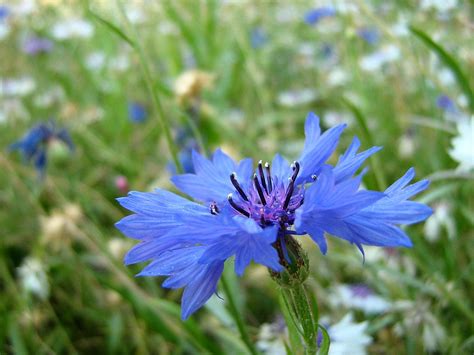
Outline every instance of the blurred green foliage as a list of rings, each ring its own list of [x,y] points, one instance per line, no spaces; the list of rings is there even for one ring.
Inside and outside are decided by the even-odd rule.
[[[340,283],[366,283],[395,306],[386,313],[367,316],[357,310],[357,320],[369,320],[369,331],[374,340],[368,351],[376,353],[472,353],[474,346],[474,238],[473,173],[456,171],[457,163],[449,155],[450,141],[456,134],[456,122],[471,114],[474,61],[472,4],[459,1],[458,7],[442,11],[412,2],[354,2],[337,8],[337,15],[312,26],[303,21],[304,13],[312,8],[311,2],[167,1],[122,2],[38,1],[18,1],[5,5],[11,12],[3,21],[9,32],[1,38],[0,153],[0,353],[160,353],[247,353],[229,310],[213,303],[184,323],[179,318],[179,292],[160,288],[160,279],[132,277],[141,266],[125,267],[120,260],[133,243],[114,229],[114,223],[126,214],[113,199],[125,193],[116,184],[116,177],[124,176],[132,190],[149,190],[156,187],[171,188],[168,179],[181,151],[178,136],[183,130],[207,153],[220,146],[236,158],[270,159],[276,151],[294,159],[303,143],[303,124],[307,111],[316,111],[326,128],[342,120],[350,123],[340,145],[341,153],[355,134],[361,138],[363,148],[378,144],[385,147],[371,162],[364,186],[381,190],[414,165],[418,176],[431,178],[432,186],[421,198],[435,208],[447,205],[456,230],[452,235],[440,227],[437,236],[428,239],[422,225],[408,228],[415,247],[372,258],[363,263],[357,249],[332,238],[328,255],[323,257],[311,243],[304,243],[311,256],[310,289],[316,294],[321,314],[339,320],[348,310],[331,308],[331,288]],[[277,290],[264,269],[256,266],[240,281],[229,271],[229,286],[236,297],[236,306],[247,325],[251,341],[256,343],[259,326],[281,317]],[[40,182],[34,169],[6,148],[37,122],[51,118],[70,130],[77,151],[67,156],[50,147],[47,177]],[[42,298],[26,291],[18,270],[27,258],[38,258],[47,274],[48,294]],[[33,55],[21,51],[23,42],[33,35],[50,38],[55,44],[50,52]],[[65,39],[58,39],[54,30],[60,21],[70,23],[81,17],[93,29],[91,36],[79,28]],[[128,102],[141,102],[150,114],[144,123],[132,123],[127,116]],[[381,34],[379,42],[371,45],[358,35],[358,29],[371,25]],[[447,95],[457,104],[457,112],[447,112],[436,105],[439,95]],[[14,91],[11,80],[33,81],[33,87]],[[263,38],[251,43],[257,29],[263,31]],[[191,70],[199,70],[183,81],[179,76]]]

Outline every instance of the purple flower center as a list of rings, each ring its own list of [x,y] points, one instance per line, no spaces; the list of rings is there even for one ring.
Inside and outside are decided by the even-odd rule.
[[[237,180],[236,172],[230,175],[230,181],[237,191],[239,195],[234,198],[233,194],[228,194],[228,202],[236,212],[256,221],[263,227],[278,224],[282,227],[286,227],[294,223],[295,215],[295,210],[299,208],[304,202],[304,191],[302,187],[295,186],[295,182],[300,170],[300,165],[297,161],[292,164],[293,171],[286,184],[276,178],[272,177],[270,166],[268,162],[263,165],[260,160],[258,167],[246,192],[244,190]],[[217,206],[211,206],[211,213],[217,212]]]

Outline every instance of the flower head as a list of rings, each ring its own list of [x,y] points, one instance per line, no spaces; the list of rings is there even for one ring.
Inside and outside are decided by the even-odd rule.
[[[47,165],[47,147],[51,142],[59,140],[65,143],[71,151],[74,150],[74,145],[70,136],[66,129],[59,129],[54,122],[50,121],[51,122],[40,123],[32,128],[18,141],[10,145],[10,150],[20,150],[26,162],[32,162],[41,176],[43,176]]]
[[[43,264],[40,260],[33,257],[26,257],[22,264],[18,269],[18,274],[21,286],[26,293],[34,295],[43,300],[47,299],[49,294],[49,285],[45,268]]]
[[[336,14],[336,9],[330,6],[322,6],[324,7],[319,7],[311,10],[306,13],[304,17],[304,21],[308,24],[311,25],[315,25],[319,23],[322,19],[329,17],[335,16]]]
[[[47,38],[33,36],[33,37],[28,38],[23,44],[22,50],[25,53],[32,56],[40,54],[49,52],[53,49],[54,45],[52,41]]]
[[[371,45],[374,45],[378,43],[380,39],[380,34],[377,28],[373,27],[362,27],[357,30],[357,35],[366,42]]]
[[[134,123],[141,123],[145,122],[148,116],[147,110],[146,110],[145,106],[137,102],[129,102],[128,105],[128,112],[129,120]]]
[[[252,29],[250,36],[250,41],[252,48],[258,49],[259,48],[263,47],[268,41],[268,36],[264,29],[261,27],[256,27]]]
[[[327,250],[325,232],[354,243],[363,252],[362,245],[393,246],[411,246],[410,238],[396,225],[422,221],[431,214],[431,208],[407,199],[428,187],[428,181],[423,181],[407,186],[415,174],[412,169],[384,192],[359,190],[363,173],[353,176],[367,158],[381,148],[375,147],[358,153],[360,143],[356,137],[334,167],[326,163],[336,147],[346,125],[342,124],[321,133],[318,116],[309,113],[305,125],[306,140],[301,157],[291,165],[278,153],[271,163],[259,161],[254,172],[251,158],[236,162],[219,149],[209,160],[194,151],[192,156],[195,173],[173,176],[172,181],[178,189],[200,203],[195,202],[158,188],[153,193],[132,192],[126,197],[117,199],[121,205],[136,213],[122,219],[116,225],[125,235],[141,241],[125,257],[125,264],[154,260],[138,275],[143,276],[169,276],[162,286],[173,288],[185,288],[182,301],[182,318],[186,318],[204,304],[215,291],[226,260],[235,256],[235,272],[241,276],[251,261],[265,265],[274,273],[281,273],[291,264],[295,243],[293,236],[309,234],[325,254]]]

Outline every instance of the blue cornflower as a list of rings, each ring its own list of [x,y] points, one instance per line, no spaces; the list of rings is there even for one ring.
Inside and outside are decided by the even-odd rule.
[[[442,94],[437,97],[436,102],[437,107],[449,113],[457,113],[458,109],[455,103],[448,95]]]
[[[179,190],[200,203],[194,202],[170,192],[158,189],[153,192],[130,192],[128,196],[118,199],[121,205],[136,213],[122,219],[116,225],[125,235],[141,241],[125,255],[125,263],[130,264],[152,260],[138,275],[143,276],[168,276],[162,287],[184,288],[182,300],[182,318],[186,319],[206,302],[215,291],[226,260],[235,256],[235,271],[240,277],[252,260],[268,267],[274,274],[282,272],[291,264],[290,251],[295,242],[293,236],[309,234],[325,254],[327,250],[325,232],[349,241],[363,251],[362,245],[391,246],[411,246],[410,238],[397,226],[422,221],[431,214],[431,208],[407,199],[429,186],[426,180],[408,186],[414,175],[413,168],[384,192],[359,189],[365,170],[354,176],[366,159],[382,148],[376,147],[357,153],[361,143],[356,137],[334,167],[326,163],[336,147],[346,125],[338,125],[321,134],[318,117],[310,112],[305,123],[306,142],[300,158],[291,165],[277,153],[271,164],[260,161],[254,173],[251,158],[236,162],[220,150],[216,151],[210,160],[193,151],[194,174],[175,175],[171,180]]]
[[[7,6],[3,5],[0,5],[0,21],[6,19],[10,14],[10,10]]]
[[[129,120],[134,123],[142,123],[147,119],[148,115],[147,111],[144,105],[141,104],[137,102],[129,102],[128,105],[128,112]]]
[[[378,29],[374,27],[362,27],[357,30],[357,35],[369,44],[374,45],[378,43],[380,39],[380,34]]]
[[[23,44],[22,48],[23,52],[29,55],[34,56],[42,53],[46,53],[51,51],[54,47],[54,43],[47,38],[33,36],[28,38],[27,38]]]
[[[32,128],[19,140],[10,145],[9,150],[20,150],[25,161],[29,163],[32,162],[42,178],[44,175],[47,164],[47,145],[54,140],[59,140],[65,143],[72,152],[74,149],[74,145],[70,136],[67,130],[58,128],[54,122],[48,121],[36,125]]]
[[[326,6],[322,7],[316,8],[305,13],[304,17],[304,21],[308,24],[311,25],[315,25],[321,21],[323,19],[327,17],[331,17],[336,15],[336,11],[335,8],[329,6]]]
[[[250,37],[251,47],[257,49],[262,47],[267,43],[268,39],[268,36],[265,30],[261,27],[255,27],[251,32]]]

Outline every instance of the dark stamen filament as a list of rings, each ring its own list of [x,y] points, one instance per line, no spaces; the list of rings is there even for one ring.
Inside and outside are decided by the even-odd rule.
[[[294,184],[298,174],[300,170],[300,165],[296,160],[292,165],[293,170],[293,174],[292,175],[289,179],[289,184],[287,189],[286,196],[283,207],[286,210],[288,206],[294,190]]]
[[[263,192],[258,179],[257,174],[254,174],[253,180],[254,182],[255,188],[256,188],[262,204],[265,205],[266,205],[266,200],[264,196]]]
[[[250,217],[250,213],[245,210],[241,207],[236,204],[233,200],[232,198],[232,194],[230,193],[228,196],[228,200],[230,204],[235,210],[244,215],[247,217]]]
[[[235,172],[231,174],[230,177],[231,182],[236,189],[240,195],[245,201],[249,201],[248,198],[238,182],[236,178],[236,174]]]
[[[303,205],[304,201],[304,197],[303,196],[299,202],[298,202],[297,206],[294,207],[290,210],[293,211],[294,211]]]
[[[262,160],[260,160],[258,164],[258,169],[261,183],[263,187],[268,196],[268,191],[267,186],[263,169]]]
[[[265,168],[267,175],[267,181],[268,193],[271,193],[272,191],[272,182],[270,166],[268,162],[265,163]]]
[[[288,206],[294,190],[294,181],[291,177],[289,183],[286,194],[286,196],[283,207],[285,209],[287,209]]]
[[[292,165],[293,170],[293,174],[291,178],[292,181],[295,181],[300,170],[300,165],[296,160]]]

